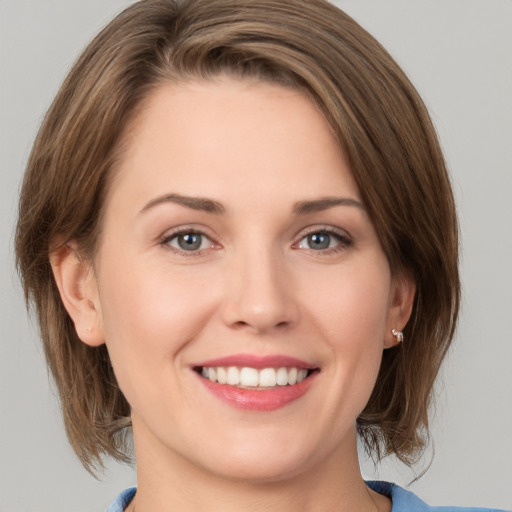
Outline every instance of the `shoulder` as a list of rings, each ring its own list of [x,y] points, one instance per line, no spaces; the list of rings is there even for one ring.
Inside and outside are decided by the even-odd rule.
[[[366,484],[376,492],[382,494],[391,498],[393,503],[392,512],[505,512],[497,509],[479,508],[443,507],[431,507],[419,498],[413,493],[402,488],[395,484],[381,481],[370,481]],[[122,491],[105,512],[123,512],[135,495],[137,489],[134,487]]]
[[[120,493],[117,497],[108,508],[105,512],[123,512],[135,496],[136,491],[136,487],[132,487],[127,489]]]
[[[386,482],[376,481],[370,481],[366,484],[376,492],[382,494],[391,498],[393,503],[392,512],[505,512],[495,509],[483,508],[451,507],[453,506],[442,507],[434,507],[430,506],[419,498],[413,493],[395,484]]]

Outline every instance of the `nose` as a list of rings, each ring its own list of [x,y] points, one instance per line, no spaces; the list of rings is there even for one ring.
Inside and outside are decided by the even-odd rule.
[[[268,333],[277,330],[284,330],[293,326],[297,323],[299,316],[298,304],[295,299],[292,273],[280,255],[276,255],[270,250],[264,251],[260,250],[251,254],[244,253],[235,258],[227,273],[224,304],[222,314],[225,324],[232,328],[243,329],[258,334]]]

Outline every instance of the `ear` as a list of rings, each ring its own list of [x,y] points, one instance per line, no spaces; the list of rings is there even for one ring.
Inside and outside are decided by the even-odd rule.
[[[63,303],[68,313],[73,320],[78,337],[86,344],[92,346],[98,346],[104,343],[100,302],[96,280],[91,264],[80,258],[75,243],[69,243],[61,245],[50,254],[50,261],[54,277]]]
[[[412,312],[416,289],[416,285],[410,273],[403,272],[393,278],[390,294],[390,303],[388,313],[386,332],[384,338],[384,348],[390,348],[400,343],[392,333],[392,328],[398,331],[402,331],[408,322]]]

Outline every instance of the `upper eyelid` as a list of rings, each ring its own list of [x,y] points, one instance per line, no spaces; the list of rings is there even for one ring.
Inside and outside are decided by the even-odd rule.
[[[158,237],[160,240],[171,239],[181,234],[192,233],[205,236],[206,237],[213,241],[215,237],[209,233],[210,230],[203,226],[199,227],[191,225],[178,226],[180,227],[171,228],[163,232],[163,234]]]
[[[352,239],[352,235],[345,229],[333,226],[327,225],[311,225],[311,226],[301,229],[295,236],[296,239],[301,239],[311,234],[324,232],[330,234],[338,235],[338,236]]]
[[[181,230],[183,231],[179,231],[173,232],[163,236],[163,240],[171,240],[181,235],[188,234],[192,234],[202,236],[213,242],[212,237],[205,233],[200,231],[194,230]]]

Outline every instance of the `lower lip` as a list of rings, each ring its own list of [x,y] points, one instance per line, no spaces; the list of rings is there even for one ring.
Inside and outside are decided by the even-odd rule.
[[[279,409],[296,400],[304,396],[311,386],[316,374],[314,373],[300,383],[293,385],[282,386],[259,390],[241,388],[230,385],[213,382],[201,376],[198,376],[209,391],[217,397],[235,408],[258,411],[271,411]]]

